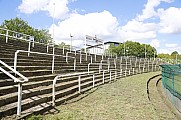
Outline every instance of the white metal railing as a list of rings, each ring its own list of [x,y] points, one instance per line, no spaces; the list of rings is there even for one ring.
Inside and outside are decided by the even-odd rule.
[[[56,90],[55,89],[57,80],[63,77],[74,76],[78,76],[78,88],[80,94],[81,91],[81,75],[83,75],[88,74],[89,75],[90,73],[91,73],[93,77],[93,82],[92,80],[93,84],[93,88],[95,85],[95,76],[94,72],[90,72],[89,74],[87,73],[89,72],[85,72],[81,73],[75,73],[62,75],[58,75],[54,78],[52,88],[52,105],[55,106],[55,99],[56,101],[55,94]]]
[[[117,58],[108,58],[109,63],[110,65],[110,61],[111,59],[114,60],[114,65],[116,70],[116,62]]]
[[[88,66],[88,74],[90,71],[90,65],[99,65],[99,74],[102,68],[100,67],[103,65],[107,65],[108,67],[108,72],[109,70],[109,64],[97,63],[89,63]]]
[[[46,55],[56,57],[54,56],[61,57],[67,57],[65,58],[69,57],[73,59],[74,59],[74,70],[75,72],[76,64],[76,58],[75,57],[67,56],[52,54],[45,53],[35,52],[21,50],[17,50],[15,53],[14,62],[14,70],[16,70],[17,63],[18,53],[22,52],[23,53],[30,53],[42,55]],[[52,74],[54,71],[54,63],[55,63],[54,59],[52,59]]]
[[[79,53],[80,57],[79,55],[80,63],[82,63],[82,56],[85,55],[86,57],[86,62],[87,60],[87,56],[90,56],[91,60],[90,62],[92,63],[92,56],[91,55],[83,54],[81,52]],[[66,55],[66,61],[68,64],[68,54],[71,54],[73,52],[67,52]],[[76,52],[75,56],[77,54]]]
[[[4,34],[0,32],[0,36],[1,35],[6,37],[6,44],[8,42],[8,38],[13,38],[27,41],[31,41],[34,42],[34,37],[33,36],[22,33],[21,33],[14,31],[3,28],[0,28],[0,31],[4,31],[6,33]]]
[[[12,74],[1,67],[0,66],[0,71],[1,71],[14,80],[14,82],[17,82],[18,84],[18,95],[17,110],[17,114],[18,116],[21,115],[21,106],[22,92],[22,83],[27,82],[28,82],[28,78],[23,75],[17,71],[12,68],[8,65],[2,61],[0,59],[0,64],[1,64],[10,70],[17,75],[23,79],[24,80],[21,80],[13,75]]]
[[[6,38],[6,43],[8,43],[8,38],[12,38],[22,40],[30,42],[29,43],[28,47],[28,51],[30,51],[31,47],[31,41],[33,43],[32,46],[33,48],[34,46],[34,36],[32,36],[25,34],[10,30],[2,28],[0,28],[0,31],[4,31],[6,33],[4,34],[0,32],[1,37],[2,36],[5,36]]]

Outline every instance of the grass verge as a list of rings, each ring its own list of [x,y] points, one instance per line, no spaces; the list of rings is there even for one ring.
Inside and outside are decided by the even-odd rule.
[[[43,120],[98,120],[157,120],[159,119],[158,115],[153,107],[151,102],[148,99],[146,91],[146,83],[149,78],[155,75],[161,73],[159,72],[150,72],[152,73],[148,73],[140,74],[124,78],[122,78],[114,82],[103,85],[93,89],[83,94],[76,98],[66,102],[66,103],[62,105],[57,107],[60,111],[59,113],[43,115],[42,116],[38,116],[37,120],[39,118]],[[166,116],[169,114],[167,113],[162,116]],[[167,116],[163,118],[167,119]],[[31,118],[28,119],[31,120]]]

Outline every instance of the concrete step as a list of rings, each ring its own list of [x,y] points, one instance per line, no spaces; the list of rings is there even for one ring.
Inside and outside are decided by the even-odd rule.
[[[23,98],[22,104],[23,103],[24,103],[24,105],[22,105],[22,110],[26,108],[30,108],[26,105],[25,104],[32,105],[36,105],[37,104],[42,102],[40,101],[47,102],[51,99],[51,92],[52,88],[50,84],[49,86],[44,87],[40,87],[41,91],[37,91],[40,90],[40,89],[36,88],[37,89],[27,90],[29,91],[24,90],[22,98]],[[62,82],[56,85],[56,91],[60,91],[61,92],[57,92],[56,97],[58,97],[58,98],[66,96],[75,92],[78,90],[78,82],[77,78],[76,80],[66,82]],[[16,109],[15,104],[17,103],[12,103],[12,99],[15,99],[15,97],[12,97],[14,94],[15,96],[18,94],[14,93],[11,97],[11,100],[10,98],[12,104],[9,104],[5,105],[5,103],[2,104],[6,106],[1,107],[1,113],[5,115],[10,114],[12,114]],[[82,82],[81,86],[83,89],[83,86],[92,84],[92,81],[89,81],[90,79],[92,80],[92,77],[87,77],[89,78],[82,78]],[[6,100],[2,100],[1,98],[1,104],[2,102],[3,101],[8,101],[7,96],[5,96]],[[32,101],[37,103],[31,103],[31,99]],[[34,92],[36,92],[41,92],[38,94]],[[28,97],[28,99],[25,99],[25,97]],[[34,95],[32,96],[32,91]],[[95,77],[98,78],[98,76]],[[31,91],[31,93],[29,92],[30,91]],[[37,95],[39,96],[34,96]],[[71,86],[68,86],[69,85]]]

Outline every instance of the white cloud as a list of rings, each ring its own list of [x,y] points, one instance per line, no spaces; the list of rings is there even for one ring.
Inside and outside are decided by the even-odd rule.
[[[45,11],[49,13],[49,16],[59,19],[64,19],[66,15],[69,11],[69,8],[67,7],[68,3],[68,0],[22,0],[22,2],[18,7],[19,11],[23,13],[30,14],[41,11]]]
[[[67,43],[66,39],[70,40],[70,33],[74,36],[73,39],[84,39],[84,37],[86,34],[94,36],[95,35],[96,35],[100,38],[105,40],[107,40],[103,38],[108,38],[115,38],[115,37],[119,36],[118,31],[119,27],[117,19],[109,12],[107,11],[102,11],[104,12],[95,13],[91,13],[83,15],[77,14],[71,14],[69,18],[64,20],[60,22],[54,27],[55,35],[55,40],[58,41],[63,40]],[[51,26],[49,30],[51,34],[53,30],[53,26]],[[113,40],[114,41],[116,39],[113,39]]]
[[[122,30],[126,31],[141,32],[145,32],[152,31],[157,29],[157,24],[153,23],[145,23],[134,20],[130,21],[129,21],[126,25],[122,27]]]
[[[136,41],[139,42],[144,41],[150,39],[152,39],[156,37],[156,35],[155,31],[142,32],[128,31],[121,31],[120,33],[123,39],[126,40]]]
[[[169,50],[164,48],[162,48],[158,50],[158,53],[164,53],[171,54],[172,51]]]
[[[155,10],[155,6],[156,8],[159,4],[160,5],[161,2],[165,2],[170,3],[174,1],[172,0],[148,0],[147,4],[146,4],[144,9],[142,10],[142,14],[138,15],[137,18],[138,21],[144,21],[144,20],[152,17],[157,16],[157,12]]]
[[[160,28],[159,32],[162,33],[181,33],[181,8],[169,7],[171,8],[169,8],[166,10],[160,9],[158,10],[160,18],[160,24],[159,22]]]
[[[158,39],[152,39],[150,45],[156,48],[159,48],[160,47],[160,43]]]
[[[180,54],[181,50],[181,46],[177,45],[179,44],[173,43],[166,43],[165,46],[167,48],[163,48],[159,49],[159,53],[166,53],[170,54],[175,51],[179,52]]]
[[[179,45],[175,44],[170,44],[166,43],[165,46],[171,48],[177,47]]]

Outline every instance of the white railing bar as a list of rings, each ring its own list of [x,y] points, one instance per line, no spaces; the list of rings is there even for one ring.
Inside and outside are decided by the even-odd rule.
[[[53,54],[45,53],[36,52],[28,51],[21,50],[17,50],[15,53],[14,62],[14,69],[16,72],[17,61],[18,53],[22,52],[26,53],[30,53],[42,55],[46,55],[53,56],[66,57],[66,58],[69,57],[74,59],[74,71],[76,67],[76,58],[74,57],[68,56],[58,55],[54,54],[54,55]],[[53,68],[53,64],[54,64],[53,62],[52,66]],[[53,74],[53,70],[52,68],[52,72]]]
[[[88,74],[88,72],[85,72],[81,73],[83,72],[79,73],[67,74],[62,75],[58,75],[54,78],[52,88],[52,105],[55,106],[55,89],[56,83],[59,77],[60,78],[70,76],[78,76],[76,75],[80,76],[86,74]],[[81,82],[81,79],[80,81],[81,77],[78,77],[78,84],[79,88],[78,86],[79,92],[80,94],[81,88],[81,84],[80,86]],[[93,77],[93,86],[94,84],[94,75]],[[95,72],[90,72],[93,73]]]
[[[0,59],[0,63],[10,70],[12,71],[19,76],[24,79],[24,81],[20,80],[11,74],[7,71],[0,67],[0,70],[14,80],[14,82],[18,82],[18,95],[17,110],[17,115],[20,116],[21,114],[21,106],[22,92],[22,84],[23,82],[27,82],[28,80],[28,78],[24,76],[20,73],[17,71],[16,71],[8,65],[2,61]]]
[[[10,70],[12,71],[19,76],[25,80],[23,81],[19,80],[21,81],[14,81],[17,82],[27,82],[28,80],[28,78],[27,78],[23,75],[14,69],[12,68],[8,65],[2,61],[0,59],[0,63]]]
[[[101,67],[100,66],[104,65],[108,65],[108,71],[109,69],[109,64],[96,63],[89,63],[88,66],[88,74],[90,71],[90,65],[99,65],[99,72],[100,74]]]
[[[79,74],[78,80],[78,84],[79,94],[81,91],[81,76]]]

